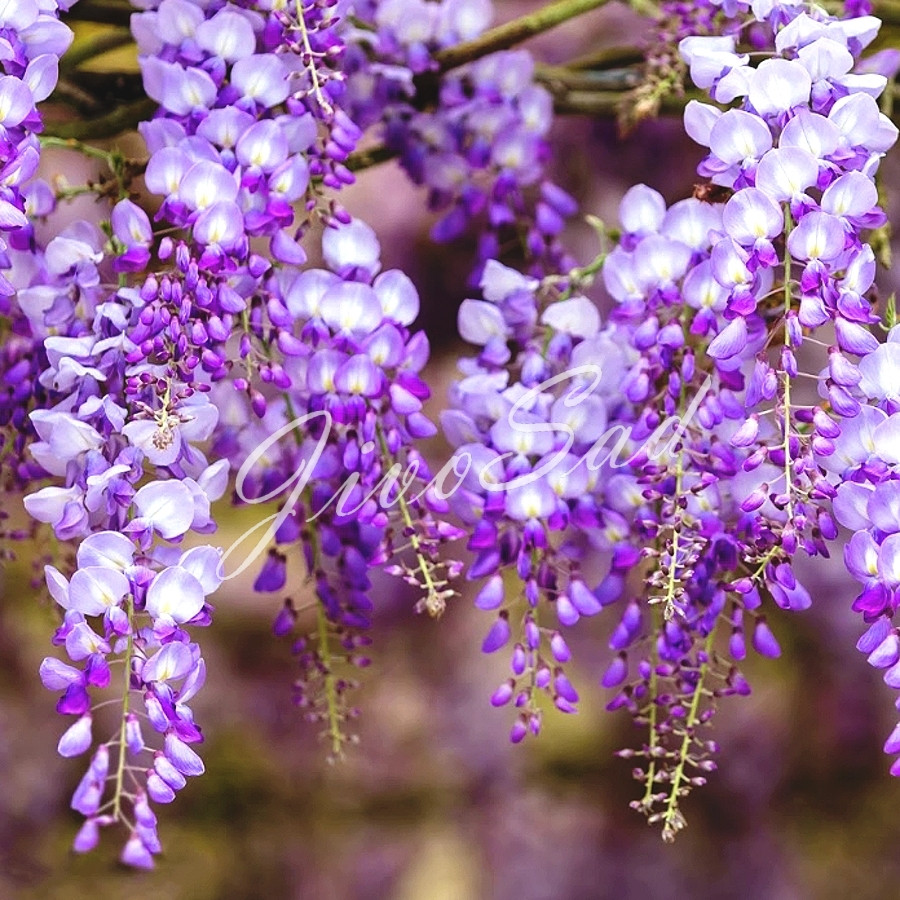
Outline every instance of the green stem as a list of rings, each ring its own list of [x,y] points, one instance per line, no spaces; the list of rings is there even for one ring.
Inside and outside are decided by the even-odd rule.
[[[343,754],[344,735],[341,729],[341,718],[338,700],[336,681],[332,666],[333,661],[330,640],[330,625],[321,600],[316,602],[317,616],[318,653],[324,669],[323,676],[325,687],[325,697],[327,709],[328,735],[331,743],[332,757],[336,762]],[[309,575],[315,578],[321,564],[321,550],[317,534],[313,526],[308,533],[312,559]],[[308,493],[305,497],[306,507],[309,510],[309,498]]]
[[[97,194],[98,196],[102,189],[100,186],[92,184],[86,184],[69,187],[56,189],[54,193],[57,200],[70,200],[80,196],[91,194]]]
[[[132,43],[133,39],[129,30],[117,27],[76,41],[62,59],[60,65],[60,74],[68,73],[79,67],[83,63],[109,52]]]
[[[344,737],[341,728],[341,720],[336,687],[336,680],[332,669],[329,624],[324,608],[320,601],[317,606],[317,629],[319,646],[318,650],[319,656],[325,669],[324,676],[328,723],[328,734],[331,742],[332,756],[336,760],[342,756]]]
[[[587,70],[580,70],[567,67],[537,64],[535,71],[536,79],[546,87],[555,96],[565,97],[570,91],[586,91],[591,92],[628,90],[637,86],[641,81],[641,72],[635,67],[604,69],[598,68]]]
[[[793,504],[792,473],[790,449],[791,423],[791,376],[785,370],[783,390],[784,420],[783,442],[785,489],[788,500],[787,507],[788,525],[793,521]],[[784,266],[784,312],[785,316],[784,333],[784,346],[789,347],[789,335],[787,325],[787,318],[792,308],[792,296],[791,273],[792,260],[788,245],[788,241],[793,225],[789,203],[785,207],[785,226],[784,230],[785,242],[783,262]]]
[[[621,109],[621,104],[631,97],[631,91],[600,90],[596,91],[582,90],[571,90],[554,97],[554,113],[562,115],[585,115],[598,117],[617,116]],[[681,114],[689,100],[696,99],[709,100],[698,91],[685,91],[682,95],[666,94],[660,101],[659,111],[664,114]]]
[[[671,550],[666,590],[664,601],[664,618],[668,620],[672,618],[675,612],[675,598],[679,582],[677,576],[677,557],[680,547],[680,529],[677,524],[672,530]],[[673,515],[678,515],[677,503],[683,488],[684,465],[683,460],[683,447],[678,452],[676,467],[675,501],[677,505]]]
[[[415,529],[415,524],[404,494],[401,488],[398,498],[398,504],[405,527],[410,533],[410,544],[414,551],[427,593],[425,605],[431,615],[439,615],[443,610],[440,587],[433,579],[431,565],[423,553],[421,540]],[[388,463],[392,458],[382,429],[379,424],[376,428],[383,460]]]
[[[659,737],[657,732],[658,716],[658,708],[656,700],[658,693],[658,681],[657,666],[658,662],[657,645],[655,638],[656,632],[660,626],[659,616],[655,609],[651,609],[651,615],[654,621],[654,627],[652,633],[650,655],[651,653],[650,692],[650,704],[648,718],[649,731],[648,752],[649,763],[646,779],[646,788],[642,802],[644,809],[649,811],[653,804],[653,790],[656,779],[656,749],[659,744]]]
[[[705,680],[710,668],[709,661],[711,657],[715,633],[715,625],[707,637],[704,646],[706,661],[701,664],[699,677],[692,698],[685,724],[678,764],[672,777],[669,798],[663,818],[662,839],[669,844],[673,841],[677,833],[685,827],[686,823],[678,807],[679,792],[683,781],[691,743],[694,737],[694,731],[698,723],[698,713]]]
[[[39,138],[42,148],[64,149],[79,153],[85,156],[101,160],[112,167],[112,156],[111,152],[83,142],[75,138],[68,138],[52,135],[43,135]]]
[[[605,4],[608,0],[558,0],[534,12],[491,29],[475,39],[441,51],[434,56],[441,72],[446,72],[495,52],[507,49],[542,32],[549,30],[566,21],[577,17]]]
[[[330,115],[334,109],[323,93],[322,87],[315,61],[315,55],[311,44],[303,10],[301,0],[296,0],[295,9],[304,50],[310,61],[306,68],[312,85],[312,92],[323,113]]]
[[[129,594],[127,600],[127,612],[129,629],[124,660],[124,692],[122,704],[122,715],[118,740],[118,757],[113,805],[113,816],[117,822],[121,817],[121,804],[125,769],[127,720],[130,709],[131,679],[132,661],[134,647],[133,636],[134,598]]]
[[[645,53],[641,48],[631,46],[623,47],[607,47],[576,58],[566,63],[566,68],[573,70],[608,69],[644,63]]]
[[[60,78],[53,93],[53,101],[73,108],[83,115],[96,115],[100,108],[97,99],[87,91],[65,78]]]

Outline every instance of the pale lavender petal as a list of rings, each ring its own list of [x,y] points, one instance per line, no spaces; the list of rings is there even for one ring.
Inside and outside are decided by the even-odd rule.
[[[205,594],[202,586],[196,578],[180,566],[172,566],[159,573],[149,587],[146,596],[146,611],[155,619],[165,616],[180,624],[188,621],[198,614],[203,607],[205,599]]]
[[[807,151],[794,147],[769,150],[761,159],[756,174],[756,186],[767,194],[775,201],[780,202],[791,200],[800,195],[816,182],[818,177],[818,165],[816,159]]]
[[[141,488],[134,497],[134,503],[139,515],[148,521],[162,537],[168,540],[182,535],[190,528],[194,515],[194,502],[189,488],[178,481],[171,480],[153,482]]]
[[[417,318],[419,311],[419,296],[413,283],[406,274],[399,270],[394,269],[382,273],[375,279],[373,287],[381,304],[384,316],[402,325],[410,325]]]
[[[808,103],[812,86],[810,75],[804,66],[797,61],[775,58],[763,60],[755,71],[750,84],[748,99],[756,111],[764,116],[780,114],[797,106]]]
[[[65,731],[59,740],[57,750],[60,755],[67,758],[77,756],[85,752],[90,748],[92,741],[92,717],[88,714],[81,717]]]

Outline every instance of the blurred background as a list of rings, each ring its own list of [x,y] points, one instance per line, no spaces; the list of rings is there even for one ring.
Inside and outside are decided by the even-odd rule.
[[[116,864],[121,835],[105,834],[100,851],[81,858],[68,849],[80,822],[67,803],[82,773],[80,762],[59,759],[54,748],[64,725],[36,674],[57,621],[57,612],[30,585],[40,548],[20,547],[20,561],[0,573],[0,897],[42,900],[311,898],[315,900],[587,900],[645,898],[888,898],[900,896],[900,782],[891,778],[880,746],[896,721],[892,693],[853,647],[862,629],[850,608],[856,589],[838,559],[806,566],[805,577],[815,604],[807,613],[769,615],[784,652],[780,660],[748,660],[751,697],[725,701],[715,719],[720,769],[684,804],[689,826],[670,847],[627,805],[640,791],[614,750],[643,740],[625,713],[604,713],[605,692],[596,685],[609,657],[604,641],[618,614],[615,607],[579,624],[571,639],[582,709],[572,718],[548,711],[542,737],[515,748],[508,743],[509,710],[492,710],[487,697],[506,675],[506,656],[482,657],[478,647],[490,620],[463,597],[437,622],[412,613],[415,598],[391,580],[378,590],[372,664],[358,693],[360,745],[336,766],[325,762],[326,748],[290,701],[295,669],[289,643],[270,634],[281,597],[253,595],[249,582],[229,582],[216,597],[215,625],[197,635],[208,663],[209,681],[192,706],[205,733],[206,776],[191,781],[172,806],[158,808],[165,851],[154,873],[127,872]],[[433,340],[433,413],[441,408],[462,347],[454,342],[456,307],[467,294],[473,246],[430,244],[423,196],[394,164],[366,172],[344,202],[379,230],[386,268],[401,267],[415,280],[423,302],[422,324]],[[578,198],[584,211],[614,223],[620,195],[635,181],[646,181],[673,202],[690,193],[699,153],[674,118],[645,123],[622,139],[612,122],[569,117],[556,122],[557,180]],[[634,42],[643,26],[635,16],[616,7],[532,43],[539,58],[558,63],[598,45]],[[582,262],[595,255],[590,228],[574,223],[569,245]],[[257,520],[259,509],[224,517],[224,544]],[[893,217],[897,219],[898,160],[884,166]],[[501,2],[499,19],[534,7]],[[432,455],[443,462],[448,450],[435,442]],[[4,507],[15,513],[20,498],[4,497]],[[305,587],[292,592],[302,604]]]

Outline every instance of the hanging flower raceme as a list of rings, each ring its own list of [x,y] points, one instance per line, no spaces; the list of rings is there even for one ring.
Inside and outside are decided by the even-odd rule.
[[[436,561],[437,545],[456,535],[454,528],[431,521],[423,497],[413,502],[394,497],[380,482],[400,463],[415,465],[423,489],[431,476],[412,443],[435,432],[421,410],[429,392],[418,374],[428,357],[427,341],[407,330],[419,310],[415,288],[401,272],[380,273],[379,248],[372,230],[330,206],[332,227],[326,230],[322,249],[331,270],[299,270],[306,258],[293,225],[293,203],[305,198],[308,212],[319,202],[321,191],[353,180],[340,164],[359,136],[345,115],[331,105],[340,95],[340,79],[325,72],[339,57],[337,40],[324,34],[336,23],[323,5],[317,34],[331,49],[308,51],[314,42],[307,8],[272,12],[267,19],[230,10],[203,10],[182,0],[164,0],[157,10],[135,18],[147,91],[164,106],[159,117],[141,128],[152,153],[145,177],[149,188],[165,197],[159,216],[190,231],[191,242],[174,249],[164,241],[163,252],[174,259],[176,272],[160,285],[161,297],[174,291],[176,306],[187,289],[211,315],[187,339],[211,343],[199,355],[199,367],[222,386],[217,395],[225,408],[245,409],[259,421],[262,440],[299,417],[294,448],[273,447],[264,465],[242,480],[243,500],[257,500],[309,463],[308,490],[289,498],[276,544],[302,546],[324,615],[319,624],[314,653],[303,640],[296,647],[305,675],[298,681],[298,700],[316,718],[324,701],[334,754],[341,752],[343,715],[333,702],[343,691],[333,672],[331,646],[342,646],[351,660],[364,642],[372,607],[368,569],[393,555],[387,514],[369,495],[383,493],[397,509],[416,564],[398,570],[423,589],[423,607],[438,614],[451,593],[448,576],[456,566]],[[240,432],[226,419],[213,436],[213,446],[240,467],[249,451],[247,417],[239,413]],[[273,549],[255,583],[260,591],[279,591],[285,586],[288,569],[284,552]],[[160,330],[169,329],[170,316],[146,314],[132,356],[157,351]],[[203,101],[189,110],[166,80],[204,88],[190,95]],[[218,344],[239,322],[238,365]],[[271,262],[250,252],[250,239],[270,235]],[[279,633],[289,628],[294,617],[289,603],[275,624]],[[175,32],[161,23],[179,10],[183,15]],[[332,497],[351,481],[340,504]],[[322,458],[316,469],[305,451]],[[236,389],[244,398],[222,396]]]
[[[34,232],[29,216],[44,214],[53,199],[46,185],[30,184],[37,170],[41,152],[37,136],[44,126],[35,104],[46,99],[56,87],[59,60],[72,42],[72,31],[58,19],[58,4],[6,3],[0,13],[0,40],[5,48],[0,61],[0,336],[0,473],[9,489],[28,481],[27,466],[20,465],[27,440],[32,436],[28,427],[27,414],[40,400],[40,387],[33,383],[42,363],[40,345],[45,332],[32,330],[33,320],[21,306],[15,291],[22,286],[10,270],[16,251],[30,251]]]
[[[536,83],[532,55],[522,50],[494,53],[439,78],[432,54],[478,35],[490,22],[490,7],[476,0],[445,0],[441,3],[401,0],[374,5],[362,19],[373,22],[374,29],[358,28],[347,31],[347,102],[355,120],[365,125],[381,123],[387,146],[396,153],[412,182],[428,187],[428,206],[444,214],[431,231],[434,239],[442,242],[457,238],[475,223],[484,223],[479,240],[479,263],[498,257],[510,243],[531,262],[535,274],[563,271],[574,264],[558,243],[565,221],[578,209],[575,200],[544,176],[549,155],[548,133],[552,119],[551,93]],[[424,110],[421,92],[435,91],[434,109]]]
[[[619,542],[626,521],[614,510],[604,508],[597,490],[598,473],[623,444],[606,448],[607,423],[624,403],[618,394],[620,373],[630,360],[620,347],[615,328],[601,328],[600,317],[591,300],[577,292],[589,274],[539,282],[489,260],[480,285],[485,299],[465,300],[458,315],[460,336],[481,348],[478,356],[459,363],[464,378],[453,386],[450,409],[441,415],[445,435],[453,447],[458,486],[450,506],[469,531],[468,548],[476,554],[466,576],[481,583],[475,606],[495,616],[481,649],[488,654],[509,647],[511,675],[491,697],[496,707],[512,703],[519,711],[509,736],[514,743],[541,730],[540,694],[547,693],[561,712],[574,713],[579,697],[563,668],[571,657],[564,633],[582,617],[599,613],[602,599],[590,586],[580,564],[590,543],[607,550]]]
[[[64,648],[70,664],[51,656],[43,661],[40,674],[46,688],[63,692],[56,708],[62,715],[78,717],[60,738],[58,752],[65,757],[79,756],[94,748],[89,765],[73,796],[72,808],[87,817],[73,844],[80,853],[97,845],[99,828],[124,822],[129,834],[120,858],[127,864],[148,869],[161,847],[150,803],[170,803],[189,777],[204,773],[203,762],[191,745],[203,739],[188,703],[205,681],[205,666],[198,648],[182,625],[209,625],[210,617],[206,597],[218,587],[220,552],[212,547],[197,547],[180,554],[167,544],[142,548],[147,532],[177,540],[191,527],[192,498],[186,485],[176,481],[149,482],[136,492],[129,532],[141,535],[137,543],[119,531],[94,532],[79,545],[76,571],[69,581],[52,566],[47,569],[47,584],[54,599],[65,611],[65,620],[54,636],[54,643]],[[104,720],[107,702],[121,703],[115,736],[95,746],[93,739],[94,718]],[[121,700],[93,703],[92,693],[109,687],[113,678],[121,679],[124,672]],[[120,663],[124,669],[111,672],[110,663]]]
[[[621,600],[624,609],[608,643],[615,654],[601,680],[604,687],[617,689],[608,709],[627,708],[649,735],[642,749],[622,751],[621,756],[646,760],[633,773],[646,789],[633,806],[661,825],[664,838],[670,841],[685,824],[679,803],[692,787],[703,784],[715,764],[709,756],[718,748],[704,735],[718,697],[748,692],[737,665],[746,656],[745,629],[752,629],[754,648],[766,655],[778,655],[763,615],[759,590],[730,591],[731,581],[757,558],[756,542],[767,527],[759,515],[743,513],[741,503],[761,489],[770,472],[758,466],[746,472],[742,468],[750,453],[739,435],[746,427],[741,370],[710,367],[708,349],[725,327],[728,291],[715,278],[714,259],[723,223],[723,207],[688,198],[667,209],[660,194],[640,184],[626,193],[620,208],[622,235],[603,268],[604,285],[617,303],[613,313],[619,339],[632,350],[622,381],[622,390],[631,403],[619,412],[632,440],[626,468],[597,486],[620,516],[617,552],[611,571],[598,591],[606,604]],[[771,289],[771,276],[747,281],[747,296],[763,296]],[[718,652],[716,641],[726,627],[732,631],[727,655]],[[638,577],[639,593],[629,586],[629,571]]]
[[[656,519],[640,511],[634,523],[650,539],[665,539],[646,555],[657,560],[649,580],[669,614],[652,629],[652,649],[639,665],[640,680],[628,684],[612,705],[629,707],[652,732],[642,754],[649,764],[635,773],[647,785],[644,797],[634,805],[662,824],[664,837],[671,838],[684,824],[678,801],[712,764],[697,729],[712,712],[707,700],[722,693],[744,693],[748,688],[734,666],[746,653],[744,632],[753,621],[753,647],[766,656],[781,652],[761,612],[766,597],[785,609],[803,610],[812,602],[792,568],[796,552],[827,555],[826,541],[837,536],[830,502],[836,491],[820,466],[835,453],[835,439],[859,411],[860,370],[851,360],[874,352],[879,344],[870,329],[878,320],[868,299],[876,262],[862,235],[883,222],[873,178],[880,158],[897,135],[873,99],[885,86],[884,76],[852,73],[855,58],[877,32],[877,19],[840,20],[788,6],[776,6],[758,18],[774,37],[775,55],[752,69],[732,37],[688,37],[681,46],[695,82],[721,103],[744,97],[741,107],[725,111],[692,101],[684,118],[689,135],[711,149],[699,171],[732,192],[716,225],[707,220],[699,227],[710,253],[682,238],[683,247],[667,241],[662,199],[649,193],[627,197],[622,212],[626,234],[604,269],[607,287],[620,304],[619,315],[635,321],[632,339],[642,356],[625,380],[630,398],[648,403],[649,421],[683,406],[698,389],[697,374],[712,378],[712,388],[697,410],[702,432],[688,428],[672,460],[662,467],[636,455],[640,484],[657,484],[641,497],[659,502]],[[835,337],[824,373],[813,375],[827,404],[798,403],[801,349],[810,332],[833,324]],[[615,649],[639,641],[645,627],[640,605],[631,602],[611,643]],[[626,681],[626,661],[618,656],[603,679],[610,685]],[[715,650],[716,621],[731,629],[727,658]],[[663,384],[667,397],[653,394]],[[868,549],[865,566],[875,565]]]
[[[427,339],[409,328],[419,312],[419,297],[411,281],[400,270],[381,271],[379,243],[371,229],[359,219],[325,230],[322,252],[329,269],[274,268],[259,297],[265,306],[265,319],[252,316],[245,358],[253,369],[253,357],[283,354],[283,382],[271,381],[281,394],[260,401],[265,430],[283,437],[277,444],[264,439],[265,454],[251,449],[260,439],[246,432],[244,416],[228,416],[214,446],[236,460],[249,451],[254,464],[246,468],[241,490],[247,500],[257,501],[278,486],[289,486],[272,550],[256,580],[257,590],[281,592],[287,583],[290,545],[300,546],[323,613],[312,638],[302,638],[295,647],[303,672],[297,684],[297,701],[314,719],[326,719],[335,756],[343,752],[343,722],[350,711],[336,705],[349,682],[334,675],[335,663],[367,664],[357,651],[367,644],[372,608],[370,571],[397,557],[388,570],[412,583],[421,593],[417,608],[438,616],[454,592],[450,585],[459,564],[438,558],[440,546],[459,536],[459,530],[433,517],[447,508],[431,484],[432,476],[415,443],[437,431],[421,410],[430,393],[420,374],[429,356]],[[277,633],[290,632],[296,615],[290,599],[274,625]]]
[[[834,453],[824,461],[835,486],[834,512],[838,522],[853,533],[844,545],[843,556],[846,568],[863,586],[852,606],[869,626],[856,647],[867,655],[869,664],[884,671],[884,681],[892,688],[900,687],[898,675],[897,631],[894,618],[900,597],[900,521],[898,517],[900,485],[900,407],[896,377],[900,371],[900,328],[893,326],[887,336],[887,341],[862,358],[856,371],[859,380],[852,386],[853,393],[862,405],[856,416],[841,423],[841,433],[834,441]],[[883,746],[886,753],[896,755],[900,750],[896,728]],[[891,768],[891,774],[900,775],[900,763],[895,761]]]
[[[94,304],[92,320],[85,321],[72,305],[67,312],[79,335],[44,337],[46,368],[38,378],[53,406],[30,413],[37,440],[29,445],[34,477],[50,475],[57,482],[25,496],[26,510],[63,540],[80,541],[70,579],[51,565],[45,570],[48,591],[66,615],[53,640],[76,666],[51,657],[41,667],[45,686],[64,692],[56,708],[63,715],[79,717],[60,739],[59,753],[75,757],[93,747],[92,722],[106,720],[111,703],[120,709],[113,739],[97,744],[89,767],[71,803],[87,819],[74,844],[82,852],[96,845],[99,827],[122,823],[130,833],[121,858],[128,864],[147,867],[160,848],[149,800],[169,803],[188,776],[202,773],[202,763],[190,745],[202,739],[187,703],[202,684],[205,672],[199,649],[182,626],[210,624],[210,608],[205,599],[218,586],[220,552],[210,546],[181,552],[175,545],[189,531],[204,533],[214,529],[209,504],[224,494],[229,466],[225,460],[209,465],[196,445],[211,435],[218,413],[193,378],[203,372],[198,345],[187,337],[205,316],[180,296],[181,281],[147,279],[141,290],[124,286]],[[89,286],[98,284],[97,265],[110,264],[101,251],[90,252],[88,223],[80,223],[72,232],[53,239],[45,251],[49,263],[79,272]],[[67,315],[64,305],[36,302],[43,296],[36,287],[23,289],[21,297],[33,291],[35,306],[26,305],[38,329],[47,327],[49,315]],[[139,700],[160,743],[143,737],[137,714]],[[121,693],[117,699],[96,701],[93,694],[111,687]],[[165,318],[165,325],[142,339],[142,329]],[[122,676],[112,681],[109,666],[114,661],[122,666]],[[57,286],[46,282],[44,296],[53,299]],[[126,237],[120,220],[111,230]],[[111,213],[116,220],[123,218],[120,206]]]

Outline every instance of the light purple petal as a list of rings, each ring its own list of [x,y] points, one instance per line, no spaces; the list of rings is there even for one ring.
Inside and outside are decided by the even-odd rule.
[[[763,60],[755,71],[750,83],[748,98],[751,104],[757,112],[764,116],[777,115],[809,101],[812,83],[809,73],[803,65],[797,61],[775,58]]]
[[[141,488],[134,497],[134,503],[139,515],[148,520],[163,538],[170,539],[183,535],[190,527],[194,516],[194,504],[190,489],[179,481],[171,480],[153,482]]]
[[[784,216],[781,209],[766,193],[756,188],[746,188],[733,195],[725,205],[723,212],[723,225],[729,236],[744,246],[751,246],[759,239],[772,239],[784,229]]]
[[[196,29],[196,39],[199,46],[213,55],[230,62],[250,56],[256,51],[256,39],[252,27],[246,17],[234,11],[223,9],[207,20],[200,23]]]
[[[191,671],[195,664],[195,659],[188,645],[175,641],[165,644],[165,645],[145,663],[140,676],[144,682],[163,682],[181,679]]]
[[[63,733],[58,743],[57,751],[61,756],[69,758],[80,755],[90,748],[92,741],[92,717],[88,714],[81,717]]]
[[[322,241],[323,256],[328,267],[339,274],[354,269],[361,270],[373,277],[380,270],[380,245],[373,229],[360,219],[353,219],[350,223],[331,226],[324,230]]]
[[[772,146],[772,135],[767,125],[756,116],[742,110],[729,110],[716,121],[710,130],[710,148],[717,158],[728,164],[741,164],[748,160],[760,159]]]
[[[800,195],[816,182],[818,175],[818,165],[816,159],[807,151],[794,147],[769,150],[761,159],[756,174],[756,187],[764,191],[772,199],[777,202],[788,201]]]
[[[727,324],[723,330],[713,339],[707,350],[708,355],[714,359],[721,360],[727,360],[738,354],[747,346],[748,334],[746,319],[739,317]]]
[[[109,608],[120,604],[130,589],[129,581],[122,572],[116,569],[99,566],[90,566],[86,568],[79,568],[73,575],[69,585],[68,607],[88,616],[102,615]]]
[[[149,587],[146,596],[146,610],[155,619],[165,616],[180,624],[188,621],[198,614],[203,607],[205,599],[203,587],[197,579],[187,571],[179,566],[172,566],[159,573]]]
[[[637,184],[630,188],[623,197],[619,207],[619,218],[624,231],[636,234],[646,234],[657,233],[660,229],[666,210],[666,204],[660,193],[644,184]]]
[[[263,107],[271,108],[283,102],[290,95],[290,85],[288,79],[288,69],[278,55],[270,54],[257,54],[240,59],[234,64],[231,74],[231,82],[243,96],[254,100]]]
[[[788,247],[793,257],[799,260],[833,260],[844,250],[845,232],[839,219],[821,211],[815,210],[804,215],[788,237]]]
[[[375,279],[373,287],[381,304],[384,316],[402,325],[410,325],[417,318],[419,311],[419,297],[413,282],[402,271],[394,269],[382,273]]]

